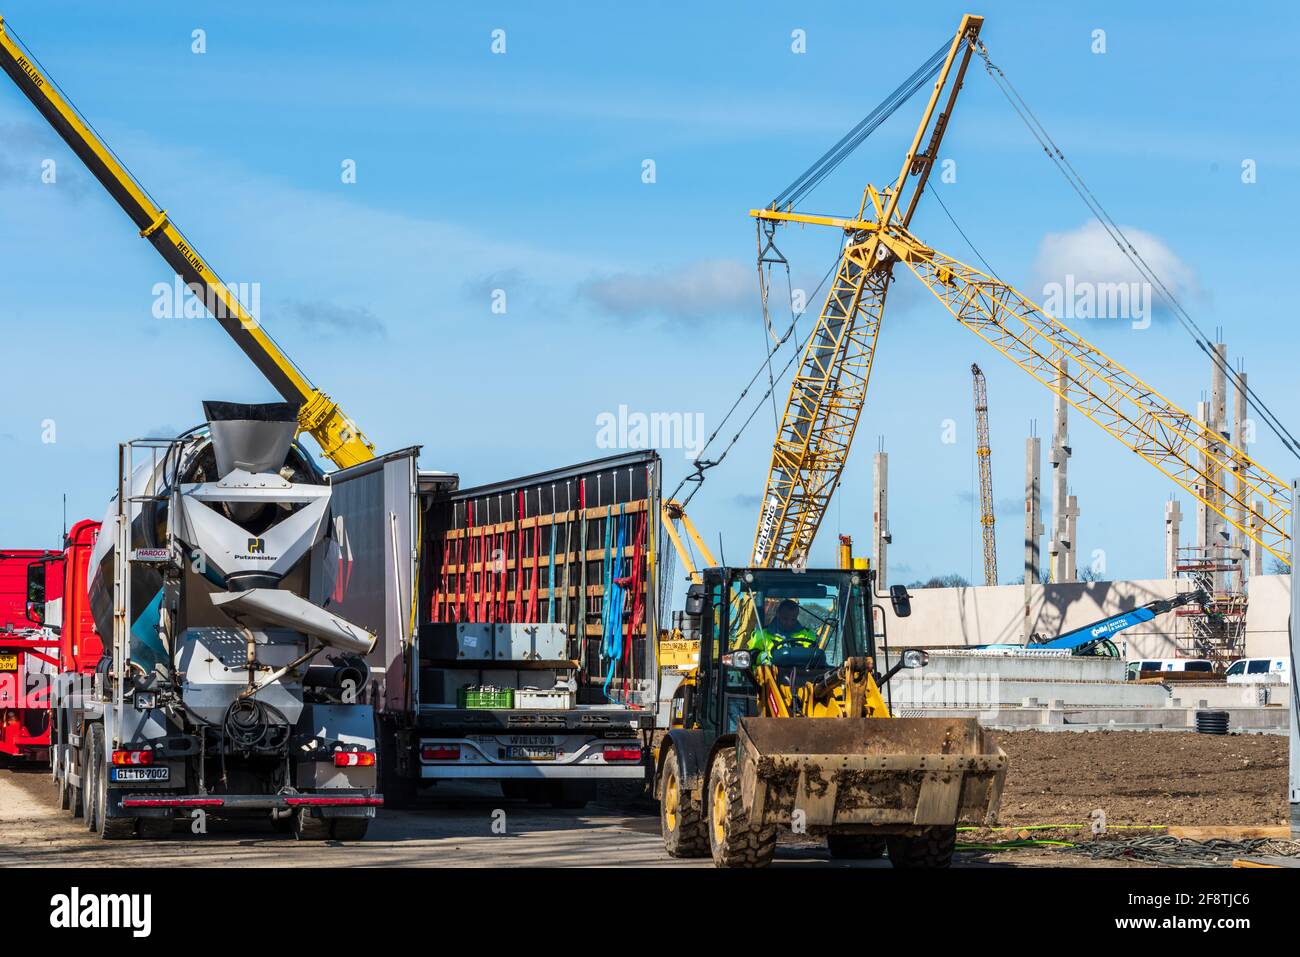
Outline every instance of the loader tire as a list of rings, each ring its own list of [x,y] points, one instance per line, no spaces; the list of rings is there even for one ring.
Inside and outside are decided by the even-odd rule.
[[[64,765],[66,761],[64,754],[65,749],[60,745],[56,745],[53,752],[53,771],[59,808],[66,811],[72,809],[73,791]]]
[[[915,837],[893,836],[887,838],[888,854],[892,867],[900,869],[942,869],[950,867],[956,842],[956,826],[930,828],[924,833]]]
[[[717,867],[734,868],[756,868],[768,866],[773,859],[777,836],[776,825],[752,827],[743,808],[739,776],[734,749],[728,748],[718,753],[711,766],[706,797],[709,818],[708,827],[711,854]]]
[[[710,855],[709,839],[701,799],[689,797],[689,792],[681,786],[680,769],[676,755],[671,749],[665,757],[662,784],[663,796],[660,801],[661,836],[668,855],[674,858],[702,858]]]
[[[879,836],[848,834],[832,834],[828,835],[827,843],[830,856],[835,859],[856,860],[878,859],[884,856],[887,848],[886,838]]]
[[[348,817],[346,818],[335,818],[330,821],[330,837],[335,841],[356,842],[364,840],[371,818]]]

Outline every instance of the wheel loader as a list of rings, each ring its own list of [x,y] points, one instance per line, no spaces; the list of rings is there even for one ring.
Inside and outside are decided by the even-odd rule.
[[[990,824],[995,818],[1007,770],[1006,754],[991,743],[975,719],[893,717],[882,689],[901,670],[925,667],[926,654],[918,650],[904,651],[883,675],[876,670],[887,648],[886,609],[874,599],[874,571],[862,567],[827,570],[712,567],[701,570],[687,595],[686,619],[700,637],[698,666],[677,689],[671,704],[671,726],[656,752],[655,795],[660,801],[662,838],[670,857],[712,857],[718,867],[764,867],[772,861],[780,827],[826,839],[831,856],[846,858],[888,857],[894,868],[947,867],[951,862],[958,823]],[[888,599],[894,616],[910,615],[910,597],[902,586],[893,586]],[[798,623],[777,624],[778,616],[790,620],[792,607]]]

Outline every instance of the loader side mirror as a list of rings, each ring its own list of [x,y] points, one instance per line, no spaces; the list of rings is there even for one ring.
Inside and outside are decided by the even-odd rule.
[[[43,625],[45,620],[46,582],[46,564],[42,562],[34,562],[26,568],[26,615],[28,619],[38,625]]]
[[[689,588],[686,598],[685,609],[686,615],[692,617],[699,617],[704,613],[705,603],[705,595],[703,586],[693,585]]]
[[[900,618],[909,617],[911,613],[910,595],[904,585],[892,585],[889,590],[891,603],[895,616]]]

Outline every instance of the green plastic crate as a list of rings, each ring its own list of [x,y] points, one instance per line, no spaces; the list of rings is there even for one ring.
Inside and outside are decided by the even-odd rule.
[[[486,690],[482,689],[460,688],[457,693],[458,701],[458,707],[472,709],[511,709],[513,705],[513,689]]]

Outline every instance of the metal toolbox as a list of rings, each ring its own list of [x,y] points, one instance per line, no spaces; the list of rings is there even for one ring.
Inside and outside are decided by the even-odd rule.
[[[503,623],[495,626],[495,656],[496,660],[537,661],[558,661],[568,658],[566,628],[563,624],[530,623]]]

